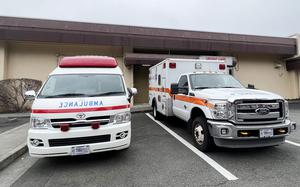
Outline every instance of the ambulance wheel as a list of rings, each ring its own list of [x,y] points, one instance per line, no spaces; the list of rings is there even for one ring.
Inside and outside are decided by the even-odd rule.
[[[152,109],[153,107],[153,115],[154,119],[159,120],[163,117],[162,116],[157,110],[157,106],[155,102],[154,103]]]
[[[195,146],[201,151],[208,152],[206,151],[211,151],[215,146],[213,138],[210,134],[209,131],[206,119],[203,117],[197,117],[193,119],[192,124],[192,134]]]

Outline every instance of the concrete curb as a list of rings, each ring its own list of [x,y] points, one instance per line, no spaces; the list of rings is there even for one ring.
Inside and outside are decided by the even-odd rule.
[[[2,170],[10,164],[15,160],[25,153],[27,152],[27,146],[26,142],[25,142],[14,149],[10,151],[5,155],[1,158],[0,159],[0,171]]]
[[[149,108],[145,109],[133,109],[132,108],[131,113],[137,113],[150,112],[152,111],[152,108]]]

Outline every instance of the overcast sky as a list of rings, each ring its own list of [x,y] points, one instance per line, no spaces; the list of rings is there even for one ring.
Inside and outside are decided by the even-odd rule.
[[[75,21],[139,26],[167,28],[191,30],[232,33],[261,35],[280,36],[289,36],[300,32],[300,0],[0,0],[0,15],[5,16],[25,17]]]

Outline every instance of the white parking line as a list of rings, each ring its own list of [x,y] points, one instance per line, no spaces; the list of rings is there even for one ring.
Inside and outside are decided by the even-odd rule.
[[[236,180],[239,179],[215,161],[199,150],[192,145],[184,139],[169,128],[160,122],[156,120],[148,113],[146,113],[147,116],[159,125],[164,129],[178,140],[192,151],[205,161],[221,174],[227,179],[230,180]]]
[[[298,143],[293,142],[288,140],[285,140],[285,142],[296,146],[300,147],[300,144]]]

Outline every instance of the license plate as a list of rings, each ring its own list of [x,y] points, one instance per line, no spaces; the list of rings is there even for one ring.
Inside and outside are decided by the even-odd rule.
[[[273,135],[273,129],[261,129],[260,132],[260,138],[272,137]]]
[[[90,152],[89,146],[87,145],[85,146],[75,146],[71,148],[71,155],[82,155],[89,154]]]

